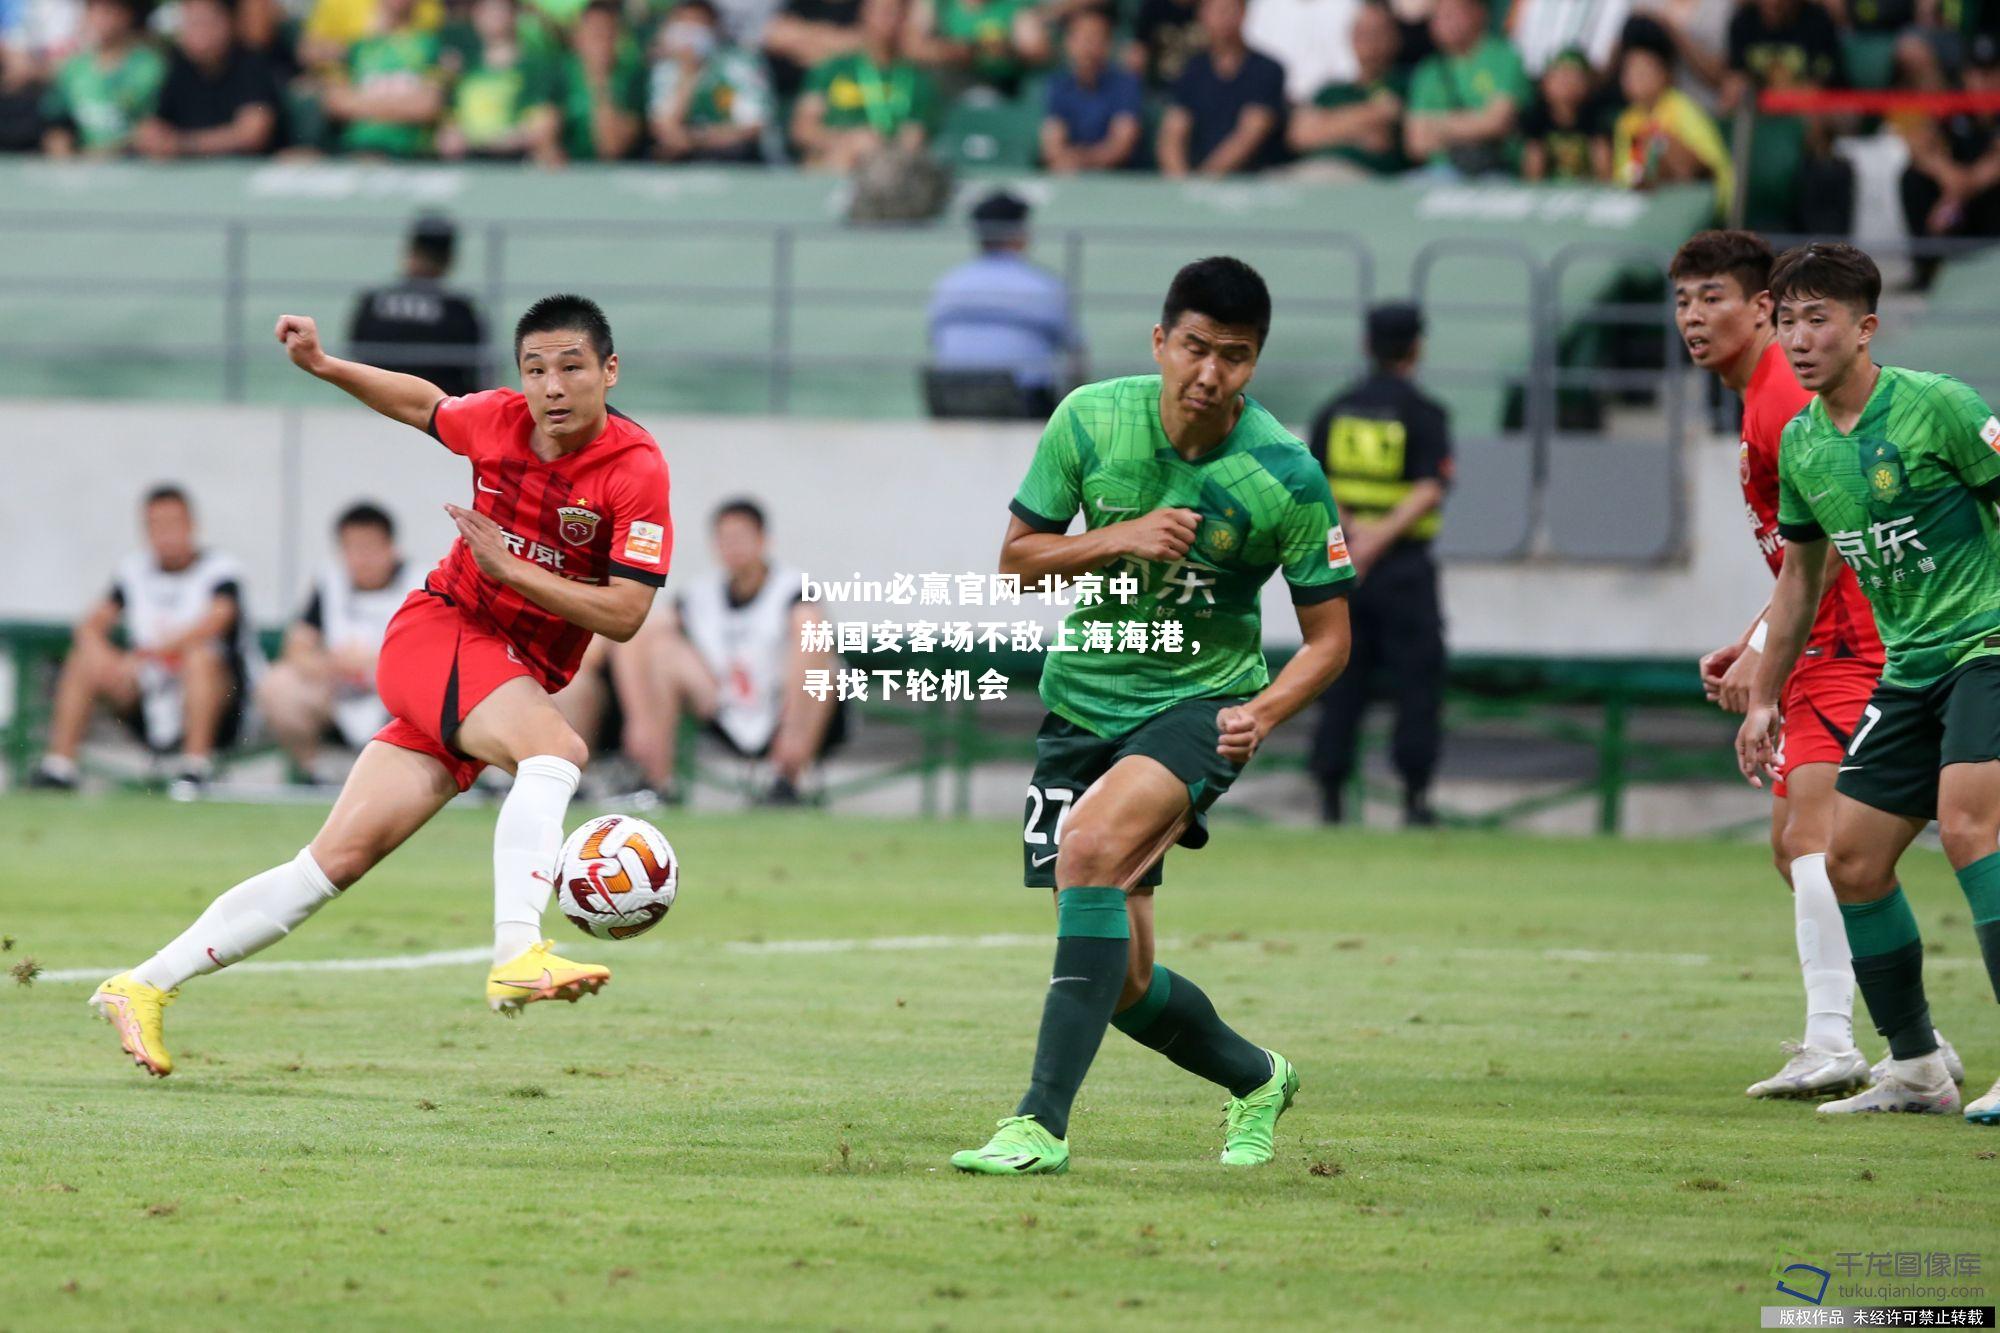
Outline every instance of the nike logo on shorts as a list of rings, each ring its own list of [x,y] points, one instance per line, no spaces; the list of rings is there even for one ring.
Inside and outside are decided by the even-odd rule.
[[[1060,853],[1051,853],[1044,856],[1031,856],[1031,865],[1035,868],[1039,868],[1057,859]]]
[[[1857,771],[1866,766],[1860,765],[1841,765],[1837,771],[1843,773],[1849,771]]]

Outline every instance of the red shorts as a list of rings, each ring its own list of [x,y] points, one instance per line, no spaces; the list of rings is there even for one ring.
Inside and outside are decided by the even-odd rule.
[[[1780,775],[1772,789],[1775,797],[1787,795],[1785,776],[1796,766],[1817,763],[1839,763],[1846,753],[1852,733],[1879,680],[1881,666],[1853,658],[1802,658],[1787,682],[1782,702],[1784,724],[1774,765]]]
[[[469,620],[445,597],[421,589],[412,592],[390,621],[378,659],[376,676],[380,698],[393,718],[374,739],[436,758],[448,768],[460,791],[466,790],[486,765],[457,751],[452,744],[465,717],[498,687],[514,677],[534,677],[507,640]]]

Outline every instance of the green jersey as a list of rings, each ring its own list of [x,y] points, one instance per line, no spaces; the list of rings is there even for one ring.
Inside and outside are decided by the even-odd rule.
[[[1253,694],[1269,683],[1261,636],[1260,588],[1281,567],[1296,604],[1313,604],[1347,592],[1355,577],[1324,474],[1304,445],[1246,396],[1238,423],[1224,440],[1191,463],[1175,452],[1160,423],[1161,377],[1154,375],[1110,380],[1076,389],[1056,408],[1010,510],[1038,531],[1064,532],[1079,509],[1093,530],[1161,508],[1188,508],[1202,515],[1194,546],[1180,561],[1154,562],[1125,557],[1104,568],[1102,600],[1076,605],[1045,662],[1040,694],[1050,710],[1100,736],[1121,735],[1185,699]]]
[[[133,45],[117,63],[106,66],[94,52],[79,52],[59,67],[44,101],[43,114],[48,120],[73,124],[78,145],[85,150],[122,148],[139,122],[150,116],[165,78],[166,62],[156,49],[143,43]]]
[[[1496,98],[1508,98],[1518,110],[1525,110],[1533,100],[1534,88],[1515,49],[1503,38],[1490,35],[1471,51],[1458,57],[1436,52],[1418,64],[1411,78],[1407,106],[1408,114],[1451,113],[1482,110]],[[1518,162],[1518,144],[1510,138],[1504,153],[1507,164]],[[1432,156],[1431,162],[1444,165],[1452,160],[1449,152],[1441,151]]]
[[[354,44],[349,53],[349,78],[357,88],[411,88],[439,78],[441,43],[436,33],[404,28],[367,37]],[[343,143],[348,151],[408,158],[429,152],[432,132],[427,125],[357,119],[346,127]]]
[[[1886,652],[1884,683],[1909,689],[1931,683],[1965,660],[2000,653],[2000,531],[1991,497],[2000,486],[2000,423],[1977,393],[1952,377],[1885,366],[1852,432],[1835,430],[1818,396],[1787,425],[1781,438],[1779,462],[1779,527],[1787,541],[1831,540],[1868,596]]]

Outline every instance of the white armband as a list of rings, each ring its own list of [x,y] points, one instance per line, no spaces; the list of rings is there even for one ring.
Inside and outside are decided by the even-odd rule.
[[[1748,648],[1761,654],[1765,648],[1769,630],[1768,621],[1760,618],[1750,635],[1747,644]]]

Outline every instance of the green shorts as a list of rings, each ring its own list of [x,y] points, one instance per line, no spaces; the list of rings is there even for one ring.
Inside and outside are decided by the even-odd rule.
[[[2000,758],[2000,657],[1983,657],[1961,664],[1933,683],[1916,689],[1879,684],[1857,724],[1837,778],[1837,791],[1871,807],[1899,815],[1928,819],[1936,816],[1940,769],[1949,764],[1983,762]]]
[[[1230,787],[1241,768],[1217,753],[1219,711],[1243,703],[1242,697],[1193,699],[1171,706],[1125,734],[1103,738],[1054,713],[1048,714],[1036,738],[1036,768],[1028,791],[1023,833],[1024,885],[1048,889],[1055,886],[1055,864],[1063,821],[1074,801],[1117,762],[1130,755],[1145,755],[1161,763],[1187,786],[1195,817],[1178,844],[1196,850],[1208,842],[1206,811]],[[1163,859],[1147,869],[1139,883],[1156,886],[1162,882]]]

